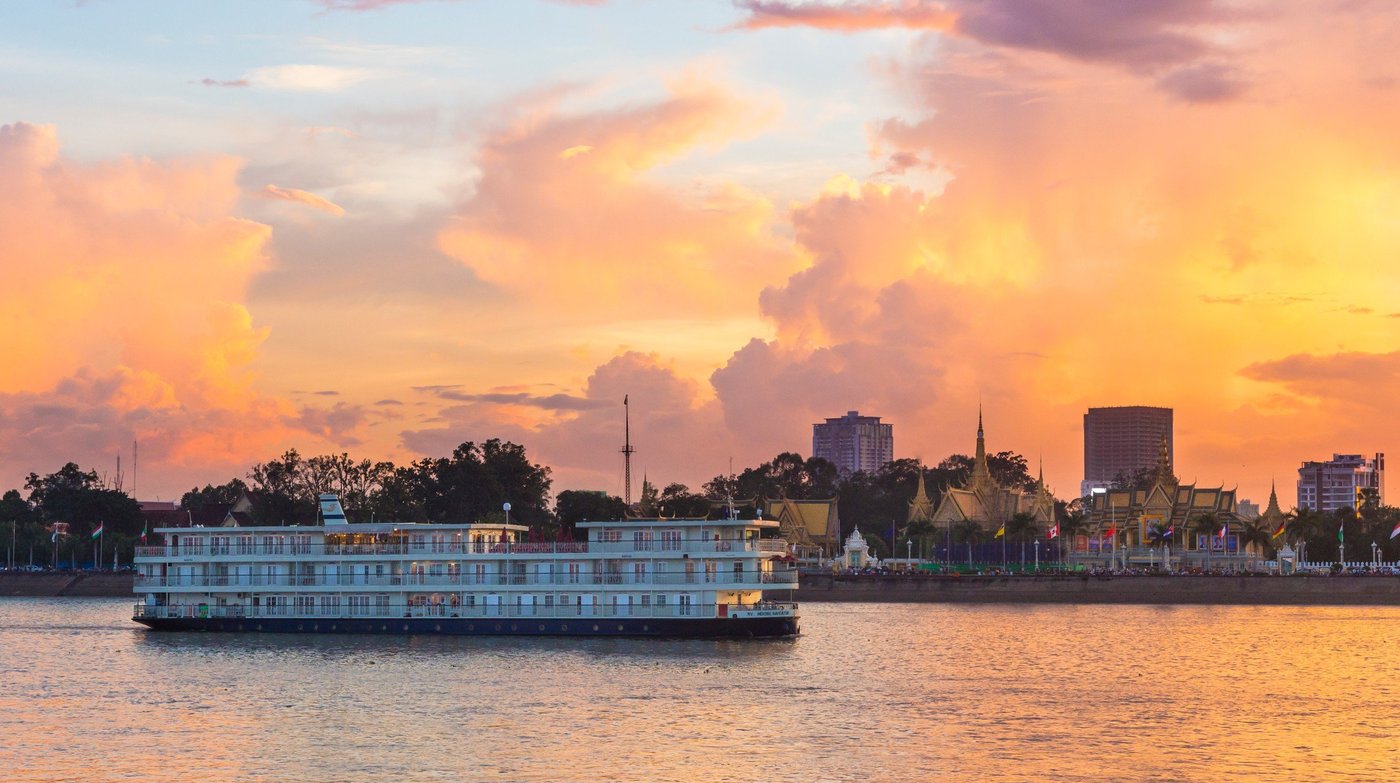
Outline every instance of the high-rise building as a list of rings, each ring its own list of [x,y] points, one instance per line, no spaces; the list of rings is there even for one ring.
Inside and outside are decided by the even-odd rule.
[[[1173,412],[1171,408],[1140,406],[1089,408],[1084,417],[1084,479],[1081,485],[1081,496],[1087,496],[1096,488],[1107,488],[1121,474],[1129,477],[1140,471],[1151,471],[1157,463],[1162,440],[1166,440],[1168,464],[1174,464]]]
[[[1334,454],[1331,461],[1312,461],[1301,463],[1297,485],[1297,507],[1329,512],[1346,507],[1356,507],[1364,490],[1375,491],[1377,503],[1384,503],[1384,453],[1377,453],[1370,459],[1358,454]]]
[[[892,424],[881,423],[879,416],[862,416],[856,411],[850,411],[843,417],[827,418],[824,423],[813,424],[812,455],[834,463],[844,476],[860,471],[873,472],[893,460],[893,443]]]

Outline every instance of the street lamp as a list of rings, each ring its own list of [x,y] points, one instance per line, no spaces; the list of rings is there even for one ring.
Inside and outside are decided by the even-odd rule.
[[[502,507],[505,514],[505,523],[509,526],[509,514],[511,510],[511,505],[509,502],[505,502]]]
[[[907,548],[907,554],[906,559],[912,561],[912,540],[907,538],[906,540]]]
[[[1378,545],[1373,540],[1371,543],[1371,547],[1373,555],[1373,566],[1379,569],[1379,564]]]
[[[1041,543],[1039,539],[1037,538],[1034,543],[1035,551],[1035,569],[1038,573],[1039,569],[1039,551]]]

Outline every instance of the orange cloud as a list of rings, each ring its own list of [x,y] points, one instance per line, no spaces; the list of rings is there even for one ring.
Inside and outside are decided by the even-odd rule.
[[[859,2],[836,5],[816,2],[799,4],[780,0],[736,0],[735,5],[750,14],[736,27],[750,30],[787,27],[812,27],[843,32],[852,32],[893,27],[945,31],[951,28],[957,17],[942,4],[920,0],[901,0],[897,2]]]
[[[189,158],[164,162],[126,158],[82,166],[62,157],[54,128],[20,123],[0,127],[0,240],[0,333],[0,364],[9,369],[0,379],[0,473],[8,487],[26,472],[51,470],[68,459],[101,466],[139,437],[149,468],[180,472],[234,464],[239,471],[297,432],[317,432],[332,439],[325,422],[346,426],[343,439],[352,437],[357,423],[352,412],[302,409],[255,391],[251,366],[268,331],[255,325],[244,301],[249,282],[265,268],[269,227],[236,217],[238,160],[226,157]]]
[[[345,215],[345,210],[340,206],[318,195],[302,190],[291,188],[283,188],[275,185],[269,184],[259,192],[260,197],[302,204],[338,217]]]
[[[659,167],[708,145],[721,145],[762,121],[762,113],[717,88],[702,84],[681,84],[664,101],[612,110],[567,115],[555,106],[534,107],[486,139],[477,158],[482,173],[470,198],[461,204],[451,225],[438,235],[441,249],[508,294],[550,311],[553,320],[582,316],[593,325],[614,321],[734,313],[735,303],[751,303],[759,288],[795,268],[797,260],[773,232],[773,209],[766,200],[731,184],[696,186],[687,190],[663,184],[648,176]]]

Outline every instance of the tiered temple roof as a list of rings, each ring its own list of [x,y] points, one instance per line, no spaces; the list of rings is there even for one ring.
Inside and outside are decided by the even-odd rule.
[[[1055,517],[1053,495],[1045,485],[1042,474],[1034,490],[1003,486],[991,475],[986,455],[982,415],[979,407],[976,449],[972,471],[968,481],[961,487],[947,489],[933,515],[934,524],[945,526],[968,520],[976,521],[986,530],[996,530],[1018,513],[1029,514],[1038,525],[1047,526],[1053,524]]]

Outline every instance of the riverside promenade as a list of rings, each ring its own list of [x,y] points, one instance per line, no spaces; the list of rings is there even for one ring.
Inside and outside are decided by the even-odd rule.
[[[801,602],[1041,603],[1128,604],[1353,605],[1400,606],[1400,576],[1128,575],[942,576],[862,574],[839,575],[803,573],[795,598]]]
[[[96,572],[74,571],[18,572],[0,572],[0,597],[60,597],[64,596],[85,597],[133,597],[133,574],[129,572]]]
[[[803,574],[794,598],[806,602],[1150,604],[1330,605],[1400,606],[1400,576],[1292,576],[1162,575],[918,576],[866,574],[843,575]],[[132,573],[90,572],[0,572],[0,597],[132,597]]]

